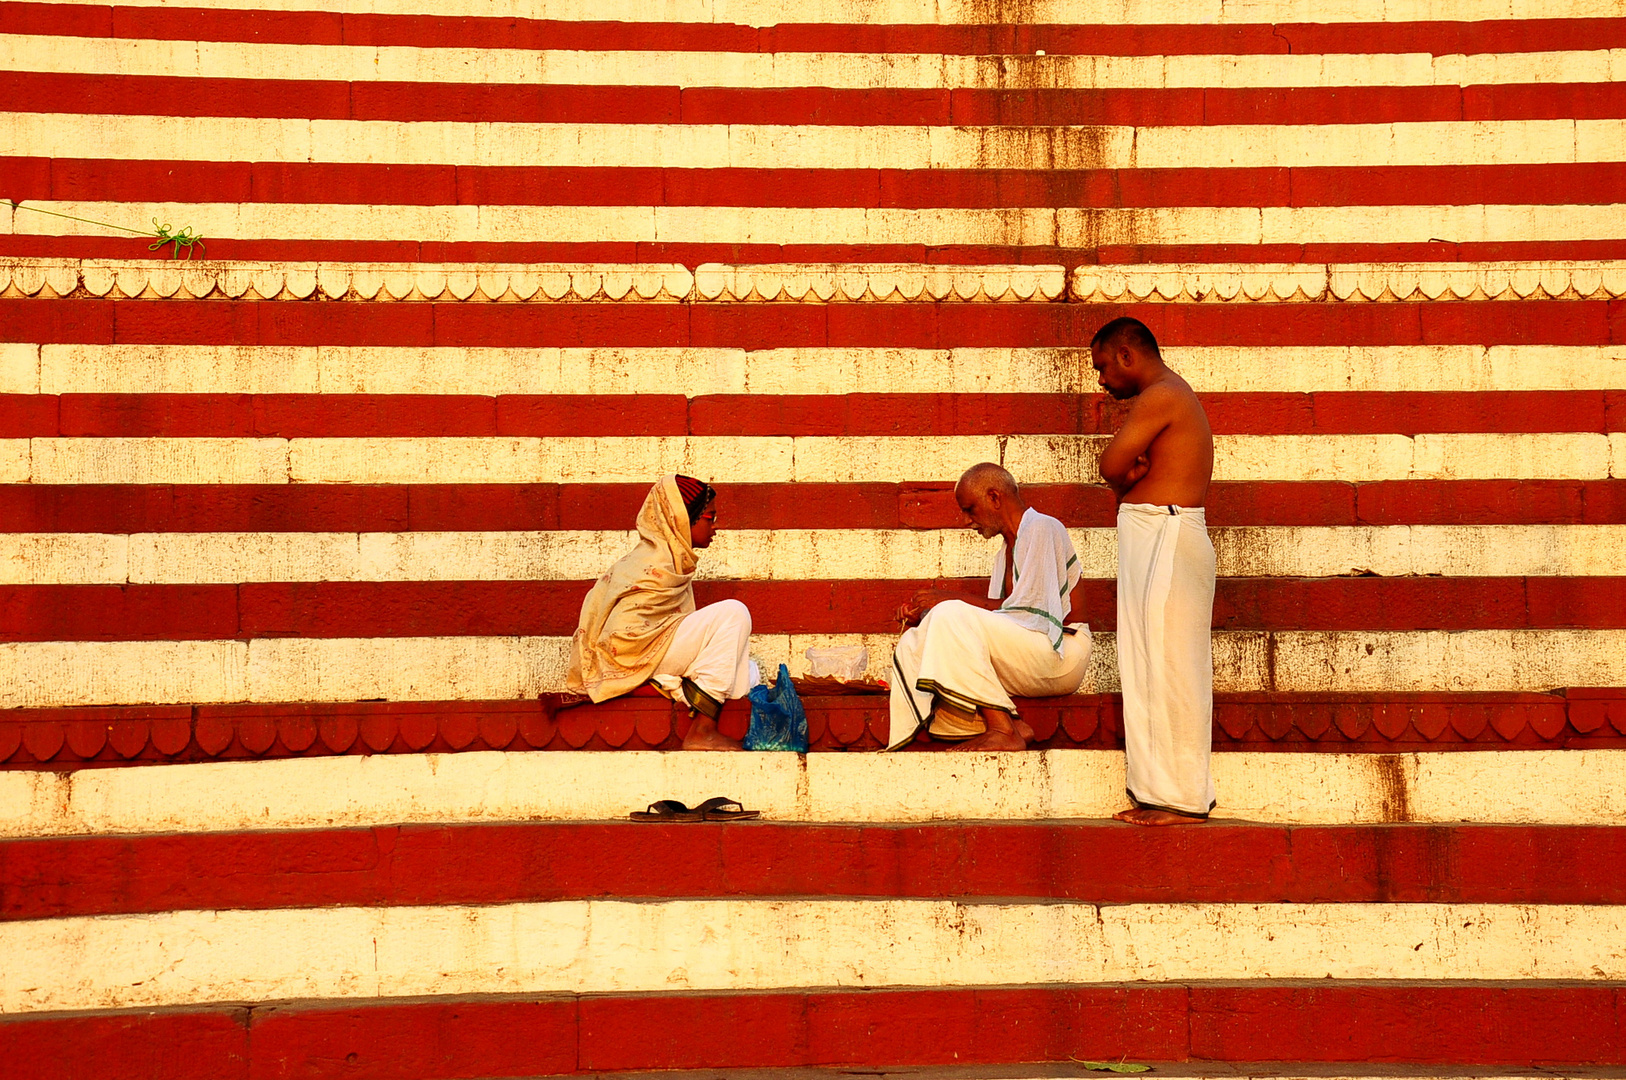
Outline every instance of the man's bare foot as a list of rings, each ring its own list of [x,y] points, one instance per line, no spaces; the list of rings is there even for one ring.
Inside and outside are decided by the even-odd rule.
[[[1135,808],[1122,811],[1114,815],[1114,820],[1145,826],[1154,827],[1205,823],[1206,818],[1157,809],[1147,808]]]
[[[727,751],[743,751],[744,747],[740,741],[727,737],[719,731],[715,720],[697,713],[692,718],[688,732],[681,744],[682,750]]]
[[[1015,732],[1026,742],[1031,742],[1036,738],[1036,734],[1029,724],[1024,720],[1017,718],[1014,724]]]
[[[983,734],[949,748],[951,752],[998,751],[1019,751],[1027,749],[1027,741],[1014,732],[1005,732],[990,730]]]
[[[1001,710],[986,708],[980,708],[977,715],[985,722],[986,730],[983,734],[951,748],[956,751],[1019,751],[1027,749],[1028,738],[1032,737],[1033,731],[1026,723]]]

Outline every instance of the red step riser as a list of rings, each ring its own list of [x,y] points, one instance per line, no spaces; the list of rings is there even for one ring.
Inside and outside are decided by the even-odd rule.
[[[1320,345],[1505,344],[1604,345],[1626,343],[1626,301],[1525,301],[1275,305],[1038,303],[800,304],[703,303],[609,304],[310,303],[206,300],[0,299],[0,341],[83,343],[552,347],[679,346],[750,348],[831,346],[917,348],[1078,346],[1110,319],[1130,314],[1143,320],[1165,345],[1302,346]]]
[[[312,581],[201,585],[0,585],[0,641],[216,640],[292,636],[310,638],[571,635],[591,581],[457,581],[341,582]],[[1213,624],[1216,630],[1364,630],[1626,628],[1626,577],[1549,578],[1336,577],[1332,578],[1220,578]],[[926,581],[807,581],[697,582],[695,599],[702,605],[733,597],[750,607],[755,633],[897,633],[896,607]],[[1090,578],[1074,592],[1072,618],[1102,632],[1116,629],[1115,582]],[[985,577],[931,582],[960,592],[986,593]]]
[[[884,52],[969,54],[1031,54],[1040,48],[1052,54],[1127,55],[1425,52],[1440,55],[1498,52],[1589,50],[1626,47],[1626,32],[1617,18],[1337,23],[1116,25],[917,24],[913,25],[787,24],[757,27],[726,23],[598,22],[486,17],[99,6],[8,2],[0,12],[0,33],[275,43],[521,49],[778,52]]]
[[[676,749],[689,726],[688,715],[650,690],[602,704],[557,710],[550,701],[302,703],[12,709],[0,714],[0,769],[65,770],[138,764],[423,752]],[[1565,695],[1517,694],[1218,695],[1213,716],[1216,750],[1372,753],[1626,747],[1626,690],[1577,687]],[[1037,748],[1122,749],[1119,699],[1114,695],[1083,695],[1066,699],[1019,700],[1023,716],[1035,728]],[[816,751],[876,750],[885,744],[889,722],[885,695],[806,698],[811,748]],[[729,703],[718,721],[725,735],[744,737],[750,710]],[[913,749],[925,751],[943,747],[921,737]]]
[[[475,84],[203,78],[38,72],[0,72],[0,95],[15,112],[204,117],[254,117],[407,122],[638,124],[895,125],[1121,125],[1125,126],[1311,124],[1477,121],[1619,117],[1626,114],[1626,87],[1611,83],[1402,86],[1019,90],[797,87],[793,88]],[[1423,190],[1394,188],[1400,202],[1421,202],[1444,193],[1463,202],[1584,202],[1573,190],[1531,189],[1532,198],[1502,197],[1481,200],[1460,189],[1432,185]],[[370,201],[420,203],[425,197],[390,185]],[[1555,167],[1579,175],[1612,169],[1589,164]],[[31,191],[20,198],[47,198]],[[1066,200],[1041,205],[1076,205]],[[214,197],[197,201],[236,201]],[[172,198],[154,193],[149,200]]]
[[[840,263],[1037,264],[1242,263],[1305,263],[1626,260],[1626,240],[1452,242],[1441,240],[1419,243],[1112,245],[1084,248],[978,245],[782,245],[745,243],[567,242],[453,242],[402,240],[239,239],[207,237],[207,258],[220,260],[330,262],[677,263],[693,267],[703,263]],[[22,258],[77,258],[147,260],[153,257],[146,238],[72,235],[0,234],[0,256]]]
[[[1114,825],[1043,824],[886,826],[778,824],[749,826],[558,823],[518,825],[405,826],[321,831],[21,840],[0,843],[0,920],[220,909],[492,904],[596,898],[826,897],[1051,899],[1100,903],[1345,903],[1626,904],[1617,868],[1626,857],[1626,829],[1599,827],[1517,826],[1305,827],[1210,824],[1195,834],[1150,833]]]
[[[883,1068],[1083,1060],[1250,1062],[1271,1061],[1501,1065],[1615,1065],[1626,1061],[1620,1018],[1623,993],[1612,984],[1577,986],[1343,984],[1311,987],[1170,984],[1115,987],[828,992],[623,998],[605,997],[305,1006],[225,1007],[172,1012],[8,1019],[0,1023],[0,1057],[32,1080],[283,1080],[440,1080],[618,1071],[809,1066]]]
[[[621,530],[629,527],[649,489],[647,483],[620,484],[395,485],[0,485],[0,532],[192,532]],[[1209,525],[1626,524],[1626,480],[1491,480],[1487,481],[1274,482],[1217,483],[1210,489]],[[952,528],[965,521],[952,497],[952,483],[790,483],[724,485],[724,529]],[[1076,527],[1113,527],[1116,510],[1111,492],[1099,485],[1027,485],[1023,490],[1033,506]]]
[[[532,395],[120,393],[116,394],[0,395],[0,438],[63,437],[419,437],[660,435],[905,436],[1004,434],[1112,434],[1127,410],[1101,393],[1073,394],[862,393],[839,395]],[[1216,393],[1200,395],[1216,435],[1626,431],[1626,391]]]

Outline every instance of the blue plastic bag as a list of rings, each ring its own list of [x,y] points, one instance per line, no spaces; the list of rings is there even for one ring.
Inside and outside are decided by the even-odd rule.
[[[759,685],[748,691],[751,710],[750,727],[742,743],[747,750],[807,752],[809,744],[807,720],[803,706],[795,690],[786,665],[780,664],[775,687]]]

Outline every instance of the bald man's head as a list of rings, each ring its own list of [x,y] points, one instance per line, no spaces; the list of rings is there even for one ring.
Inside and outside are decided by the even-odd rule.
[[[955,500],[975,530],[986,539],[1006,532],[1013,536],[1026,506],[1017,483],[1011,473],[997,464],[985,462],[973,466],[964,473],[956,485]]]
[[[957,489],[980,492],[993,487],[1008,496],[1014,497],[1019,495],[1019,487],[1011,473],[999,465],[989,462],[984,462],[975,465],[965,471],[957,484]]]

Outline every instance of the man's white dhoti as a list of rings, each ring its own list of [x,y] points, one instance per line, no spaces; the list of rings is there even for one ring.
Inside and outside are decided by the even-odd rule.
[[[744,697],[760,680],[756,664],[748,657],[752,623],[748,608],[741,601],[728,599],[700,608],[682,617],[670,644],[652,679],[656,685],[669,692],[676,692],[683,678],[687,678],[710,698],[717,702]]]
[[[1212,660],[1211,629],[1216,563],[1203,509],[1124,503],[1118,512],[1117,653],[1122,686],[1128,792],[1139,806],[1206,816],[1217,801],[1210,766],[1212,743]]]
[[[934,695],[968,712],[986,706],[1016,714],[1011,695],[1042,697],[1070,694],[1078,690],[1088,669],[1092,642],[1087,626],[1063,636],[1059,653],[1044,632],[1025,628],[1009,616],[952,599],[934,606],[918,626],[905,631],[895,649],[891,691],[889,750],[908,742],[930,718]],[[936,732],[954,737],[971,737],[982,732],[980,721],[973,730]]]

